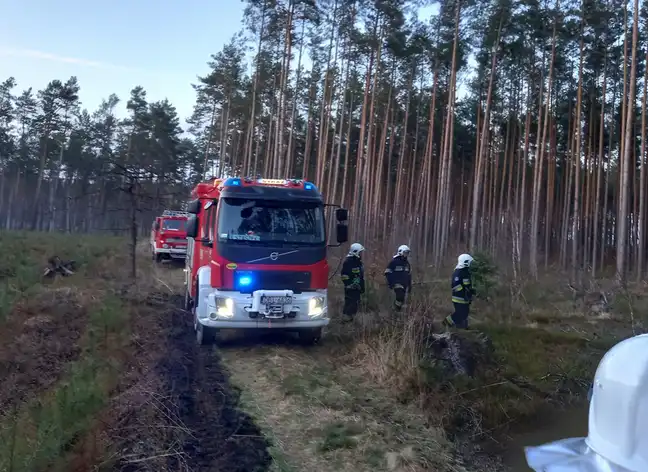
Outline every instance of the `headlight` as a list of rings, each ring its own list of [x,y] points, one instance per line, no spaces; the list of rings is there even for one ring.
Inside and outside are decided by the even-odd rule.
[[[324,310],[325,306],[325,297],[314,297],[309,300],[309,304],[308,317],[314,317],[321,316]]]
[[[164,243],[163,246],[163,248],[167,248],[170,246],[168,244]]]
[[[234,313],[233,306],[233,298],[215,298],[216,306],[216,316],[219,318],[229,318],[233,317]]]

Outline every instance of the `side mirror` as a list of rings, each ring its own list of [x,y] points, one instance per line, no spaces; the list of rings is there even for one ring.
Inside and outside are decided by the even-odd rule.
[[[199,221],[198,217],[194,214],[192,214],[188,219],[186,224],[187,236],[189,238],[196,238],[198,234]]]
[[[336,220],[339,222],[344,222],[348,220],[348,210],[343,208],[338,208],[335,213],[336,215]]]
[[[154,224],[154,229],[155,231],[159,231],[160,227],[160,223],[156,221]]]
[[[200,212],[201,204],[199,198],[188,203],[187,208],[187,212],[191,214],[196,215]]]
[[[345,224],[338,223],[336,226],[336,237],[338,244],[342,244],[348,241],[348,226],[344,225]]]

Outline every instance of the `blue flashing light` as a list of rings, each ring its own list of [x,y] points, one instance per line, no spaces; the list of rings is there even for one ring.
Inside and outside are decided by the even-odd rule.
[[[307,190],[316,190],[316,186],[313,184],[309,182],[306,182],[304,185],[304,189]]]
[[[224,186],[240,186],[241,184],[241,179],[239,178],[229,178],[224,182]]]
[[[252,277],[248,276],[249,275],[246,275],[239,277],[238,282],[239,285],[243,287],[247,287],[247,286],[251,285],[252,281]]]

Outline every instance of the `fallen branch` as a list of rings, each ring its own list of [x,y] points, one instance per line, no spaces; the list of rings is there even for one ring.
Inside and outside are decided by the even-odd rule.
[[[71,260],[63,261],[57,256],[53,256],[48,259],[48,267],[45,268],[43,275],[43,277],[55,277],[56,275],[67,276],[75,275],[76,265],[75,261]]]

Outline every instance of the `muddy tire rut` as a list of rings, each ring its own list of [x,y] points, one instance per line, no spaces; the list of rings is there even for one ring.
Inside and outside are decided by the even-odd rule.
[[[165,338],[154,341],[164,350],[152,372],[157,392],[140,407],[131,407],[127,422],[121,422],[121,433],[130,432],[131,440],[124,441],[126,445],[119,453],[122,458],[113,470],[133,472],[156,470],[209,472],[213,471],[242,472],[264,472],[268,470],[272,461],[268,448],[269,444],[251,418],[238,408],[239,392],[229,385],[228,376],[215,350],[199,346],[195,343],[192,327],[185,312],[175,308],[166,317]],[[148,424],[148,438],[142,438],[142,424]],[[178,307],[182,301],[174,297],[173,304]],[[133,427],[136,422],[140,427]],[[152,402],[157,404],[150,408]]]

